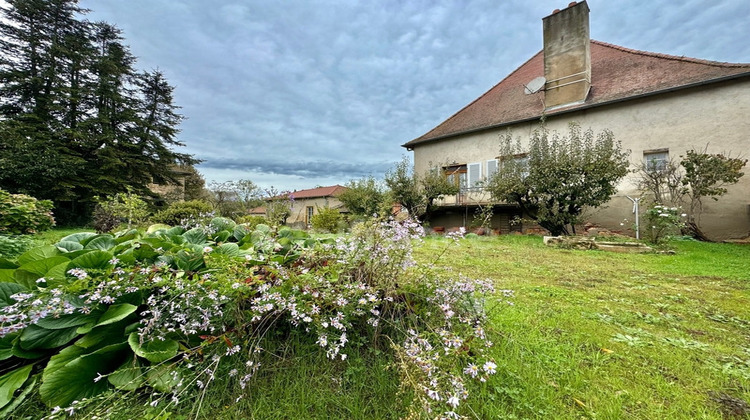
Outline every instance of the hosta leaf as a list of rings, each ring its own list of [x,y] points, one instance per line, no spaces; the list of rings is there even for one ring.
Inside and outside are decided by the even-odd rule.
[[[49,317],[39,320],[36,325],[43,328],[52,330],[61,329],[80,326],[96,320],[99,313],[93,313],[87,314],[78,313],[74,314],[62,315],[57,318]]]
[[[24,359],[37,359],[47,355],[50,351],[42,350],[25,350],[20,346],[20,342],[17,337],[13,344],[11,351],[12,356]]]
[[[111,253],[100,250],[93,250],[76,258],[71,261],[68,268],[97,269],[104,269],[110,266],[110,260],[114,257]]]
[[[214,217],[209,223],[212,228],[216,231],[222,231],[226,230],[229,231],[233,230],[236,225],[236,223],[231,219],[223,217]]]
[[[217,254],[226,255],[234,257],[240,257],[240,251],[238,245],[235,243],[226,243],[216,247],[213,252]]]
[[[67,284],[66,274],[68,269],[69,261],[59,264],[49,270],[44,276],[46,280],[48,290],[56,287]]]
[[[31,249],[18,257],[18,263],[22,265],[35,261],[53,257],[61,253],[54,245],[49,245]]]
[[[9,260],[4,258],[0,258],[0,269],[13,269],[18,268],[19,264],[17,264]]]
[[[230,236],[231,234],[232,233],[227,230],[223,230],[216,233],[213,238],[213,241],[218,243],[219,242],[223,242],[227,240]]]
[[[117,244],[115,240],[112,236],[107,234],[103,234],[93,238],[85,245],[85,249],[96,249],[105,251],[110,250],[116,246]]]
[[[233,230],[233,234],[232,235],[238,242],[242,240],[249,232],[249,231],[246,227],[241,225],[237,225]]]
[[[148,371],[147,378],[148,384],[156,390],[160,392],[169,392],[180,383],[180,375],[179,371],[168,365],[164,365],[152,368]]]
[[[78,335],[76,327],[72,327],[59,329],[49,329],[36,325],[30,325],[24,329],[20,337],[20,346],[25,350],[30,350],[51,349],[65,345]]]
[[[173,227],[166,231],[167,235],[173,235],[177,236],[182,235],[185,231],[185,229],[180,226],[175,226],[177,227]]]
[[[6,335],[0,339],[0,361],[5,360],[13,356],[12,350],[13,348],[13,342],[17,337],[19,333],[15,333]]]
[[[16,301],[9,296],[16,294],[28,290],[28,289],[21,285],[16,283],[0,283],[0,308],[16,303]]]
[[[97,327],[114,323],[124,319],[136,311],[138,307],[134,305],[126,303],[121,304],[117,304],[111,305],[103,315],[99,318],[98,323],[94,326]]]
[[[38,375],[33,375],[30,380],[27,380],[24,385],[20,392],[16,391],[18,395],[13,398],[12,402],[5,406],[0,412],[0,418],[11,418],[10,414],[33,392],[36,390],[36,386]]]
[[[178,268],[185,271],[195,271],[204,266],[204,262],[203,255],[199,253],[187,253],[183,251],[179,251],[175,257],[175,262]]]
[[[265,224],[259,224],[255,226],[255,230],[256,232],[267,233],[271,232],[272,229],[267,225]]]
[[[125,333],[126,323],[122,322],[123,323],[116,323],[93,328],[82,337],[75,342],[75,346],[82,348],[93,349],[115,344],[125,343],[127,340],[127,334]],[[80,328],[76,331],[81,332]]]
[[[29,365],[18,368],[4,375],[0,376],[0,408],[1,408],[8,404],[13,398],[15,391],[22,387],[28,378],[33,367],[30,363]]]
[[[188,243],[200,245],[207,243],[207,238],[206,234],[202,228],[194,228],[181,235]]]
[[[178,342],[173,340],[160,340],[158,339],[147,341],[142,344],[141,345],[138,333],[134,332],[129,335],[128,343],[135,354],[146,359],[147,360],[152,363],[160,363],[170,359],[176,356],[178,352],[179,346]]]
[[[96,395],[108,389],[108,380],[94,381],[100,374],[104,375],[113,371],[116,367],[121,365],[128,355],[126,344],[117,344],[115,345],[107,346],[89,354],[82,355],[60,366],[59,363],[52,371],[48,372],[49,366],[44,371],[42,384],[39,389],[39,393],[43,402],[50,406],[68,406],[71,402]]]
[[[131,357],[131,358],[121,365],[118,369],[108,376],[108,380],[112,385],[121,390],[132,391],[141,387],[145,382],[145,376],[141,367],[137,360]]]
[[[14,274],[16,270],[17,269],[0,269],[0,283],[11,282],[15,282],[15,279]]]
[[[154,233],[160,230],[169,230],[171,227],[169,225],[163,224],[153,224],[147,228],[146,232],[150,234],[150,233]]]
[[[97,234],[92,232],[78,232],[80,233],[75,233],[67,236],[61,239],[60,242],[67,241],[77,242],[83,245],[87,242],[87,240],[93,237],[97,236]]]
[[[139,233],[137,229],[131,229],[131,230],[119,232],[115,234],[115,240],[117,244],[121,244],[132,240],[138,237]]]
[[[84,246],[77,242],[69,241],[61,241],[54,245],[58,248],[58,249],[64,253],[69,252],[76,251],[84,249]]]
[[[133,256],[139,261],[143,262],[152,263],[159,255],[150,244],[141,243],[139,247],[133,250]]]
[[[36,280],[47,275],[48,272],[57,265],[70,262],[67,258],[62,256],[57,256],[38,260],[37,260],[24,264],[15,271],[14,276],[16,282],[23,285],[31,290],[36,287]]]

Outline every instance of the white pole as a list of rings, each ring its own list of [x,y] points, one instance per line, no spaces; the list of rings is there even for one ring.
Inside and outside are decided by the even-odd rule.
[[[633,202],[633,212],[635,215],[635,217],[636,239],[640,240],[639,225],[639,202],[642,198],[640,197],[634,199],[629,196],[625,196]]]

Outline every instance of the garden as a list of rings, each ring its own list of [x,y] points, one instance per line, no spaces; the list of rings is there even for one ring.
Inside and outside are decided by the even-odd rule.
[[[255,418],[587,418],[608,419],[631,418],[746,418],[750,413],[750,278],[748,246],[671,239],[666,245],[673,253],[624,254],[545,247],[538,236],[425,235],[419,224],[409,220],[362,220],[344,235],[317,234],[261,223],[237,223],[229,218],[198,214],[175,226],[165,224],[121,225],[109,234],[83,229],[56,229],[30,234],[51,227],[48,203],[27,200],[11,226],[27,228],[8,236],[0,246],[0,412],[4,418],[144,418],[148,419]]]

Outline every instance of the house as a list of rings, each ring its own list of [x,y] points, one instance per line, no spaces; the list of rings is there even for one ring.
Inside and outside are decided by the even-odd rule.
[[[289,204],[289,215],[286,220],[286,225],[292,226],[298,228],[306,228],[310,227],[312,217],[322,208],[331,208],[336,209],[341,213],[348,213],[348,211],[342,203],[336,197],[348,189],[340,185],[332,185],[334,186],[321,187],[284,193],[283,196],[275,197],[269,200],[283,200]],[[265,206],[250,210],[250,214],[266,216],[266,211]]]
[[[677,159],[689,149],[748,156],[750,142],[750,64],[725,63],[640,51],[589,39],[589,7],[585,1],[571,3],[565,10],[557,10],[543,19],[544,48],[483,95],[425,134],[404,144],[405,148],[414,152],[414,172],[421,174],[439,164],[446,175],[462,188],[457,196],[444,198],[431,221],[432,226],[469,226],[478,207],[490,203],[490,196],[481,186],[481,181],[497,171],[500,137],[508,132],[526,142],[544,115],[549,130],[566,133],[569,122],[578,122],[584,129],[591,128],[597,133],[609,128],[625,150],[630,150],[631,170],[645,160]],[[750,233],[750,174],[728,188],[729,192],[717,201],[705,200],[700,223],[704,231],[714,239],[745,237]],[[604,207],[589,212],[588,221],[613,229],[622,229],[620,224],[626,219],[633,220],[633,204],[627,196],[636,197],[640,195],[630,174],[618,187],[618,192]],[[510,223],[515,216],[521,216],[515,206],[498,204],[492,221],[493,227],[501,232],[527,228]]]

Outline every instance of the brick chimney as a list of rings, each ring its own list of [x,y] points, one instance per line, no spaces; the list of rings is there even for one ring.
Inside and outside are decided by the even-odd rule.
[[[545,107],[549,109],[584,102],[590,89],[591,75],[589,21],[589,10],[586,0],[577,3],[572,1],[566,9],[554,12],[543,19],[544,59],[544,68],[546,81],[545,88]]]

